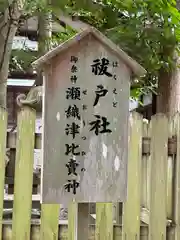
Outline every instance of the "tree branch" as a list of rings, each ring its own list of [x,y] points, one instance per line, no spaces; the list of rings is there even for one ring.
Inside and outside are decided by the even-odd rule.
[[[90,25],[86,23],[79,20],[78,17],[74,18],[76,17],[65,15],[62,11],[60,14],[59,20],[63,22],[67,25],[70,26],[70,27],[78,32],[82,31],[88,28],[89,26]]]
[[[52,15],[53,20],[60,24],[63,28],[66,28],[67,26],[67,24],[56,16],[53,12]]]
[[[9,35],[11,28],[11,24],[9,24],[7,33],[4,43],[2,57],[0,63],[0,72],[2,68],[4,63],[5,55],[7,47]]]

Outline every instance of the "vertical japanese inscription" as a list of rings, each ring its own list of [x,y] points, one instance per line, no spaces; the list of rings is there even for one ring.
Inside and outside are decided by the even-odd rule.
[[[80,146],[79,144],[76,144],[76,136],[80,134],[80,122],[78,123],[76,122],[81,120],[80,109],[76,106],[76,101],[80,101],[82,98],[82,96],[87,94],[87,90],[81,90],[80,86],[75,85],[78,83],[78,79],[77,74],[79,70],[76,64],[78,63],[78,57],[74,56],[71,56],[70,60],[71,64],[71,72],[70,81],[72,84],[72,86],[67,88],[66,91],[66,99],[69,100],[73,100],[74,103],[68,106],[65,110],[65,115],[67,119],[72,120],[72,122],[71,123],[67,123],[65,129],[65,134],[68,136],[72,136],[72,142],[68,143],[65,143],[65,150],[64,154],[69,157],[69,160],[65,165],[67,169],[67,174],[70,178],[71,179],[67,178],[67,182],[64,185],[64,187],[65,191],[74,193],[75,194],[77,193],[77,189],[80,185],[80,183],[78,179],[78,175],[77,168],[78,168],[80,164],[78,163],[76,159],[80,156],[84,156],[86,154],[85,151],[81,151]],[[79,170],[84,173],[85,169],[83,168]],[[82,139],[84,140],[86,139],[85,135]]]
[[[82,150],[80,145],[76,143],[76,137],[80,136],[83,141],[87,140],[87,137],[83,135],[81,137],[80,128],[80,121],[82,120],[84,128],[86,125],[90,132],[97,136],[100,134],[112,134],[111,124],[107,116],[102,116],[99,114],[93,114],[91,121],[85,122],[82,118],[79,109],[76,104],[77,101],[82,101],[84,96],[88,94],[88,89],[82,89],[78,84],[78,79],[77,74],[79,70],[77,64],[79,59],[75,56],[71,56],[70,60],[71,64],[71,72],[70,81],[72,85],[66,89],[66,99],[74,102],[65,109],[65,115],[67,119],[72,120],[72,123],[67,123],[64,130],[66,135],[71,137],[72,141],[68,143],[65,143],[65,149],[64,153],[69,159],[65,165],[67,169],[67,176],[71,177],[67,178],[67,182],[63,185],[66,192],[71,192],[75,195],[77,194],[77,190],[80,186],[80,180],[78,177],[78,170],[80,163],[76,160],[81,156],[85,156],[86,152]],[[112,69],[118,67],[118,63],[117,61],[110,63],[110,62],[107,58],[103,57],[104,58],[95,59],[90,66],[92,74],[96,76],[105,76],[111,81],[117,80],[117,76],[110,71],[109,67],[111,63],[112,68]],[[109,94],[111,94],[110,90],[102,84],[98,84],[98,80],[95,91],[95,98],[92,103],[93,108],[100,104],[103,104],[103,99]],[[118,93],[115,87],[112,92],[114,99]],[[82,110],[87,111],[89,107],[85,104],[82,104]],[[111,107],[117,107],[118,102],[114,100]],[[79,170],[83,173],[87,169],[83,168]]]
[[[113,132],[112,131],[110,128],[110,123],[107,118],[106,116],[94,115],[95,120],[93,120],[88,124],[91,126],[90,131],[94,131],[95,135],[97,135],[105,133],[109,134]],[[95,59],[91,65],[92,69],[92,73],[95,75],[104,75],[109,78],[114,78],[112,79],[117,80],[117,77],[110,72],[108,68],[110,64],[110,62],[107,58],[103,57],[104,58]],[[101,84],[99,85],[97,85],[97,89],[95,91],[96,96],[95,99],[93,106],[94,107],[98,104],[101,98],[105,97],[108,93],[108,89],[107,89]],[[116,61],[112,63],[113,68],[116,67],[118,67],[118,62]],[[116,95],[117,93],[117,91],[115,87],[112,93]],[[116,107],[117,103],[117,102],[113,103],[113,107]]]
[[[118,62],[116,61],[115,60],[112,64],[113,68],[119,67],[118,66]],[[112,104],[114,108],[116,108],[118,103],[115,99]],[[113,89],[114,99],[117,94],[117,89],[115,88]],[[117,80],[117,76],[115,75],[113,75],[113,79],[116,80]]]

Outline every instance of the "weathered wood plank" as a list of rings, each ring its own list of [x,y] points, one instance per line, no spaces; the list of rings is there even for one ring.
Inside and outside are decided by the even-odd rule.
[[[73,202],[69,205],[68,210],[68,240],[77,240],[77,207],[78,207],[76,202]]]
[[[57,55],[46,69],[45,74],[44,123],[43,146],[42,197],[43,203],[65,203],[70,202],[75,198],[77,202],[108,202],[125,201],[127,181],[126,175],[128,135],[127,132],[129,111],[128,107],[129,103],[129,87],[130,73],[122,61],[107,48],[104,47],[98,39],[94,38],[92,33],[78,42],[61,55]],[[96,58],[101,59],[102,56],[107,59],[112,66],[113,62],[117,62],[117,66],[111,68],[111,76],[117,76],[117,81],[110,82],[108,77],[105,73],[102,77],[98,77],[94,71],[93,62]],[[75,88],[70,80],[72,76],[71,70],[72,66],[77,68],[76,75],[78,79],[78,84],[82,89],[86,89],[86,95],[80,92],[80,97],[71,96],[71,89]],[[72,155],[75,155],[76,173],[72,175],[78,183],[68,177],[67,165],[74,163],[68,158]],[[67,117],[67,113],[63,112],[72,105],[72,99],[78,110],[79,117],[74,118]],[[100,102],[96,96],[96,92],[100,85],[107,87],[103,87],[106,93]],[[78,129],[78,133],[71,133],[71,127],[73,122]],[[113,103],[117,104],[122,111],[118,111],[113,105]],[[73,63],[72,56],[76,57],[79,61]],[[105,120],[109,122],[104,125],[99,124]],[[81,106],[85,104],[86,112]],[[80,122],[79,118],[83,119],[83,123]],[[113,92],[115,88],[117,90],[115,94]],[[97,127],[96,121],[100,122]],[[73,138],[76,144],[72,143]],[[64,79],[63,84],[60,79]],[[73,186],[76,186],[73,192]],[[65,190],[70,187],[69,191]],[[119,184],[114,183],[119,182]]]
[[[116,224],[120,224],[121,220],[122,212],[123,205],[122,204],[124,203],[120,202],[121,203],[117,202],[119,203],[114,203],[113,206],[113,223]]]
[[[168,219],[172,219],[174,218],[173,205],[173,190],[175,170],[176,155],[175,153],[168,156],[167,167],[167,217]],[[173,138],[176,134],[176,129],[174,123],[174,117],[171,117],[169,120],[169,143],[168,148],[172,148],[171,145],[173,142]],[[177,150],[177,146],[175,150],[174,148],[175,152]],[[176,141],[177,143],[177,140]]]
[[[140,218],[142,222],[148,225],[149,225],[149,210],[145,208],[141,208],[141,214]],[[171,227],[172,225],[173,220],[171,219],[167,219],[166,221],[166,225],[167,227]]]
[[[175,155],[171,156],[169,156],[167,162],[167,218],[172,219],[173,219],[173,187],[174,171]]]
[[[84,240],[88,238],[89,232],[89,204],[87,203],[80,203],[78,204],[78,208],[77,225],[77,239],[80,240]]]
[[[58,227],[59,221],[60,205],[56,204],[41,204],[41,219],[40,236],[40,240],[58,240]]]
[[[166,218],[167,210],[166,206],[167,202],[167,164],[168,156],[167,158],[168,127],[168,120],[166,116],[159,114],[153,116],[150,125],[151,139],[151,177],[150,200],[150,209],[149,240],[166,240]]]
[[[113,204],[111,203],[96,203],[96,222],[95,239],[98,240],[113,240]]]
[[[32,109],[26,107],[22,109],[18,115],[18,126],[17,149],[16,153],[15,174],[15,181],[14,196],[13,213],[13,217],[12,236],[13,240],[22,240],[26,239],[26,240],[30,239],[30,230],[31,216],[32,194],[33,167],[34,157],[34,140],[35,124],[36,112]]]
[[[0,108],[0,240],[2,239],[2,226],[3,210],[3,206],[4,192],[4,188],[5,172],[5,168],[6,162],[5,164],[6,148],[6,138],[7,120],[7,111],[2,108]]]
[[[173,119],[174,130],[176,134],[177,138],[177,152],[175,162],[175,173],[174,190],[174,206],[173,213],[174,211],[175,229],[175,234],[174,238],[175,240],[179,240],[180,238],[180,115],[178,112]]]
[[[142,154],[142,162],[141,164],[142,168],[141,183],[141,206],[145,208],[149,209],[150,193],[150,155],[148,154]],[[143,121],[143,135],[144,139],[147,139],[149,138],[149,122],[147,121]],[[141,146],[144,147],[148,145],[144,144]],[[146,149],[142,149],[142,151],[146,151]],[[145,141],[147,140],[143,140]]]
[[[135,240],[139,239],[140,235],[140,211],[141,189],[141,168],[142,140],[142,135],[143,127],[142,116],[137,113],[133,113],[131,117],[130,118],[129,136],[130,136],[129,148],[128,173],[128,189],[127,196],[128,196],[127,200],[124,204],[123,225],[123,239],[128,240]]]

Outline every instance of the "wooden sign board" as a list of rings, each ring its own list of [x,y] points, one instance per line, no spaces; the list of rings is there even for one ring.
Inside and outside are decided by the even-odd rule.
[[[44,85],[43,134],[43,158],[42,181],[42,203],[66,203],[70,202],[74,199],[78,202],[121,202],[126,199],[127,181],[128,139],[128,124],[129,108],[130,80],[133,69],[126,63],[129,61],[142,73],[144,73],[144,69],[131,59],[131,61],[124,53],[123,57],[128,61],[125,61],[119,53],[123,54],[117,47],[113,48],[112,43],[96,30],[92,28],[83,32],[38,60],[35,64],[43,65],[45,77]]]

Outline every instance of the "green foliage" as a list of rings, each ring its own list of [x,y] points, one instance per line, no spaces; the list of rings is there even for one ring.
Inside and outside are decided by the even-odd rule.
[[[137,90],[132,91],[133,97],[138,96],[149,91],[155,91],[157,84],[159,71],[162,67],[168,71],[174,67],[173,54],[175,49],[180,52],[179,46],[180,38],[180,14],[176,7],[176,1],[174,0],[123,0],[101,0],[97,1],[87,0],[51,0],[51,4],[47,4],[48,0],[27,0],[25,11],[26,14],[35,14],[39,12],[51,11],[58,16],[62,10],[72,16],[77,16],[82,20],[94,26],[104,33],[116,43],[133,58],[145,67],[148,73],[144,79],[140,79],[136,85],[138,86]],[[75,33],[72,29],[68,28],[63,32],[58,34],[51,39],[53,46],[55,46],[59,43],[65,41]]]
[[[83,12],[81,19],[98,27],[102,31],[132,57],[145,67],[148,73],[144,79],[139,79],[138,87],[136,94],[137,98],[142,92],[155,91],[157,85],[159,70],[163,68],[168,71],[174,67],[173,55],[175,48],[179,53],[180,31],[180,14],[176,7],[176,0],[128,0],[124,1],[118,0],[103,0],[98,2],[99,10],[94,13],[80,10]],[[97,22],[93,24],[93,19]]]
[[[110,37],[117,43],[127,52],[147,69],[150,75],[152,80],[156,75],[161,67],[165,66],[170,68],[172,65],[171,56],[165,51],[169,51],[171,53],[174,48],[179,41],[179,27],[180,27],[178,19],[180,19],[180,15],[176,8],[170,2],[165,0],[147,1],[138,0],[136,1],[128,1],[132,3],[124,6],[120,4],[120,9],[123,9],[122,14],[125,10],[125,16],[118,19],[118,25],[108,31],[106,31],[108,36]]]
[[[0,12],[3,13],[8,6],[9,5],[8,1],[2,0],[0,0]]]
[[[32,69],[31,64],[32,62],[36,60],[38,56],[36,52],[27,49],[25,50],[13,50],[11,55],[11,59],[9,67],[9,71],[14,72],[27,72]]]
[[[55,47],[60,44],[66,41],[75,35],[77,32],[69,27],[67,27],[64,31],[57,33],[53,34],[52,38],[50,39],[52,47]]]
[[[38,52],[34,51],[29,50],[31,49],[26,48],[25,50],[13,50],[11,56],[10,64],[9,67],[9,71],[14,72],[23,72],[32,71],[31,64],[34,61],[38,58]],[[77,32],[72,29],[68,27],[63,31],[55,34],[53,34],[52,38],[48,39],[47,40],[49,45],[49,41],[50,42],[52,47],[55,47],[61,43],[63,43],[64,42],[77,33]]]

